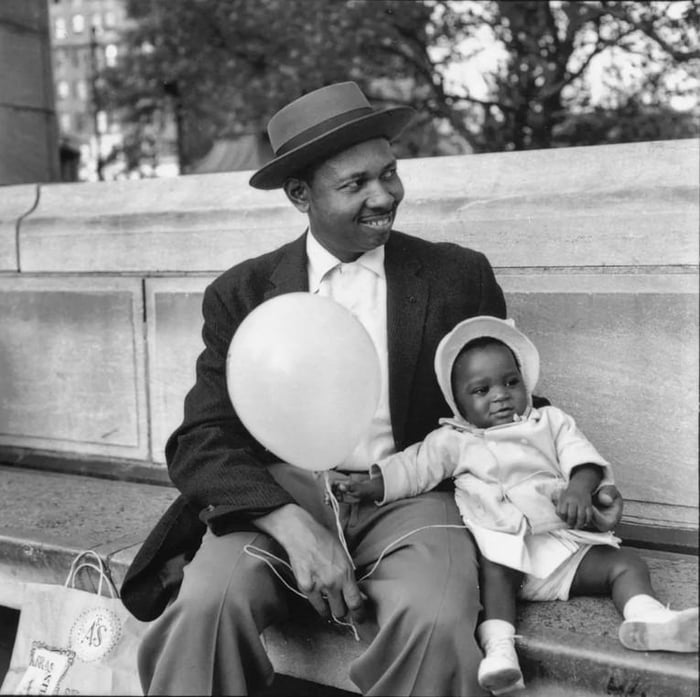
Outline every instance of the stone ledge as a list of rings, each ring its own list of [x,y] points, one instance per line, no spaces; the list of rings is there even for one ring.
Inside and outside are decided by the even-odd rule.
[[[5,504],[0,510],[0,580],[63,583],[73,556],[85,548],[95,549],[108,563],[113,579],[119,585],[146,532],[176,494],[167,487],[0,466],[0,493]],[[585,697],[608,694],[641,695],[648,697],[696,697],[698,680],[698,656],[663,653],[639,653],[625,650],[617,641],[618,615],[609,598],[585,598],[562,602],[522,604],[519,622],[519,651],[528,686],[520,697],[547,697],[565,693],[571,697]],[[347,666],[364,648],[350,636],[308,615],[267,631],[264,638],[277,673],[350,692],[357,692],[347,676]],[[650,550],[639,550],[650,566],[653,581],[663,601],[676,608],[698,605],[698,556]]]

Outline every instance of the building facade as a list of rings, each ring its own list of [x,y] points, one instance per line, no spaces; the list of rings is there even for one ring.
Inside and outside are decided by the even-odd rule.
[[[129,25],[124,0],[48,0],[56,108],[63,158],[64,171],[71,152],[80,154],[77,178],[84,180],[96,180],[113,177],[106,164],[111,154],[122,142],[120,122],[101,105],[96,86],[99,72],[103,67],[116,65],[120,52],[121,32]]]

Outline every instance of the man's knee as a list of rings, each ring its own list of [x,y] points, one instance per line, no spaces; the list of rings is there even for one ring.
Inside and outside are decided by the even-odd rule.
[[[265,562],[241,549],[234,555],[231,550],[220,549],[218,554],[213,554],[207,549],[203,555],[201,550],[185,568],[183,581],[177,599],[178,605],[185,607],[187,613],[201,617],[216,615],[223,615],[234,618],[263,612],[268,605],[276,604],[280,595],[279,582]]]

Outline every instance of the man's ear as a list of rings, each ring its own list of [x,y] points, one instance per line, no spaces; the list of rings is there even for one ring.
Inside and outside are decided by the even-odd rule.
[[[308,184],[302,179],[291,177],[285,181],[283,187],[286,195],[292,204],[302,213],[308,213],[310,204],[310,192]]]

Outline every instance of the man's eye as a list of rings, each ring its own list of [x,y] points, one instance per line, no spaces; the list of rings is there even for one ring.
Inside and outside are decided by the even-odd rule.
[[[382,179],[388,181],[392,179],[396,176],[397,172],[396,168],[393,168],[388,170],[382,174]]]
[[[345,184],[344,188],[348,191],[359,191],[363,184],[363,180],[353,180]]]

